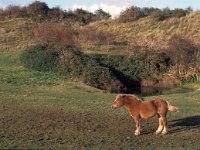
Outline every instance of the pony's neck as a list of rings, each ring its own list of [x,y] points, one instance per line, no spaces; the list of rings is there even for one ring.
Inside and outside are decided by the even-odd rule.
[[[141,100],[135,97],[131,96],[127,97],[127,98],[124,104],[125,108],[129,110],[131,109],[134,110],[139,109],[140,105],[142,102]]]

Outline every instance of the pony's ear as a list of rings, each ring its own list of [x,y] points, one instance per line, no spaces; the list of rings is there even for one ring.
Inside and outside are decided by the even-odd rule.
[[[125,98],[127,96],[123,95],[122,94],[122,98]]]
[[[126,95],[121,95],[121,98],[126,98]]]

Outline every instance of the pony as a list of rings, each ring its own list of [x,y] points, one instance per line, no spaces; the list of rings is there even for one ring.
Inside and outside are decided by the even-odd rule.
[[[124,106],[128,111],[130,115],[133,119],[135,123],[136,126],[135,135],[140,135],[140,127],[139,120],[140,118],[145,119],[151,118],[157,114],[159,118],[158,120],[159,124],[158,128],[155,133],[156,135],[160,134],[165,135],[163,134],[167,134],[168,130],[167,125],[167,120],[166,116],[168,111],[174,112],[178,112],[179,111],[177,107],[171,105],[168,101],[157,98],[153,100],[149,101],[144,101],[136,96],[135,95],[123,94],[119,94],[111,105],[112,109],[116,109],[121,107]]]

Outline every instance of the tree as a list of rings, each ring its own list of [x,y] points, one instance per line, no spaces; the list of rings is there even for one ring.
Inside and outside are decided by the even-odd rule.
[[[151,7],[150,8],[148,7],[143,7],[145,8],[141,8],[141,10],[145,16],[150,16],[155,13],[159,11],[160,11],[160,9]]]
[[[74,12],[74,13],[77,17],[79,22],[83,24],[84,25],[89,23],[93,21],[95,21],[95,15],[92,13],[88,11],[81,9],[76,9]]]
[[[49,9],[48,5],[44,2],[36,1],[34,1],[34,2],[27,6],[27,12],[32,15],[42,15],[40,16],[45,15],[48,13]]]
[[[54,7],[48,11],[48,14],[50,18],[55,20],[59,20],[64,18],[64,12],[58,7]]]
[[[145,15],[141,10],[140,8],[135,6],[132,6],[126,9],[127,10],[122,11],[119,17],[119,20],[123,22],[135,21],[136,20],[145,16]]]
[[[99,9],[95,11],[95,16],[96,14],[97,19],[102,20],[103,19],[107,19],[111,18],[111,15],[103,10],[101,9]]]
[[[159,21],[162,21],[168,18],[176,17],[179,18],[185,16],[186,16],[187,12],[188,14],[187,10],[182,9],[178,9],[170,10],[169,8],[165,8],[162,10],[157,11],[153,14],[154,18],[155,18]]]

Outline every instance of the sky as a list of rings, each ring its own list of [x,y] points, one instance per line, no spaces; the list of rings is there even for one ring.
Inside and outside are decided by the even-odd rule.
[[[195,10],[197,9],[200,10],[200,0],[43,0],[41,1],[47,3],[50,8],[57,6],[65,10],[71,9],[72,10],[78,8],[82,8],[89,11],[93,12],[98,9],[102,9],[107,12],[108,12],[113,16],[111,17],[116,17],[123,10],[132,5],[140,7],[150,7],[163,8],[168,7],[172,9],[175,8],[186,8],[190,6],[191,7]],[[18,5],[22,6],[27,5],[31,3],[36,0],[0,0],[0,8],[4,8],[9,5]]]

